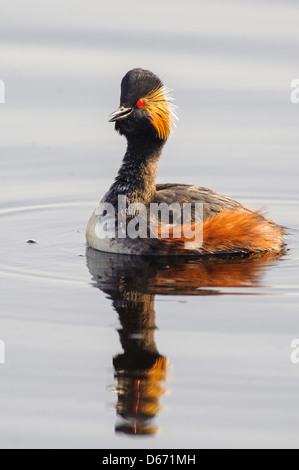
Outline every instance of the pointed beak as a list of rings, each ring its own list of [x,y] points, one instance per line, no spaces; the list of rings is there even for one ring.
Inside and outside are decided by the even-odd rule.
[[[125,119],[133,112],[133,108],[126,108],[123,106],[121,106],[108,117],[110,117],[109,122],[113,122]]]

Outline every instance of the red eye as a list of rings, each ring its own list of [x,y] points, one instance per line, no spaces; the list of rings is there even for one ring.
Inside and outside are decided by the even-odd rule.
[[[136,107],[140,107],[139,108],[144,106],[144,100],[142,99],[140,99],[138,100],[136,105],[138,106]]]

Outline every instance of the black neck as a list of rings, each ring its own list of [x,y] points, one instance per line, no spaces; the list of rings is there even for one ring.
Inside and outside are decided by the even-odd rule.
[[[128,138],[127,150],[124,156],[122,164],[114,183],[106,195],[105,202],[109,202],[116,206],[118,199],[118,195],[126,195],[128,203],[139,202],[146,204],[152,200],[156,191],[157,164],[165,141],[157,139],[146,140],[145,138],[133,137],[135,138]]]

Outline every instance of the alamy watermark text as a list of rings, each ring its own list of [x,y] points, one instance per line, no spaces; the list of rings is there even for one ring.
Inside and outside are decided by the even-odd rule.
[[[291,341],[290,347],[292,350],[290,357],[291,363],[295,365],[299,364],[299,339],[295,339]]]
[[[197,203],[193,204],[187,203],[181,205],[177,203],[168,204],[164,203],[150,203],[148,207],[141,203],[128,203],[126,196],[120,195],[118,198],[118,206],[116,207],[110,203],[104,202],[99,205],[96,211],[95,215],[97,219],[95,230],[97,237],[101,239],[128,238],[134,239],[139,238],[169,238],[184,239],[186,248],[201,247],[203,240],[203,203]]]
[[[299,79],[293,79],[290,85],[293,90],[291,93],[290,97],[291,103],[296,104],[298,104],[299,102]]]

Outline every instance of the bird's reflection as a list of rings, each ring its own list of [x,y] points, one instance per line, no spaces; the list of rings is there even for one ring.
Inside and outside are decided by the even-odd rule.
[[[107,294],[119,316],[121,327],[118,331],[123,352],[112,359],[117,383],[116,390],[118,398],[116,412],[119,418],[115,428],[117,432],[138,435],[146,435],[155,434],[158,430],[154,419],[160,410],[160,398],[165,392],[165,383],[168,365],[168,359],[159,352],[155,343],[154,336],[156,326],[154,304],[155,294],[166,295],[217,295],[228,293],[224,288],[249,287],[258,287],[266,270],[281,255],[267,254],[259,257],[238,259],[202,260],[178,257],[170,258],[143,257],[97,252],[92,249],[86,249],[87,264],[93,279],[94,285]]]

